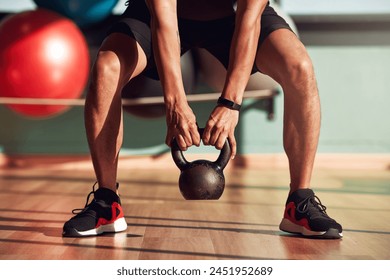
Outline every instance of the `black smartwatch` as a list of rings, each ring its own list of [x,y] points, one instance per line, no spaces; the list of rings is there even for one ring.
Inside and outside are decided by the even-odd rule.
[[[241,107],[241,105],[233,102],[233,101],[223,98],[224,97],[219,97],[217,104],[225,107],[230,109],[240,111]]]

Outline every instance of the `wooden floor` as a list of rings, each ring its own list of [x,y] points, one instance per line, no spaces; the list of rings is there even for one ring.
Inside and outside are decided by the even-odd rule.
[[[173,166],[148,170],[140,168],[121,169],[119,175],[121,196],[128,227],[125,233],[86,238],[62,238],[61,234],[63,223],[70,218],[72,209],[83,207],[94,180],[93,172],[87,168],[74,168],[69,163],[66,168],[5,168],[0,170],[0,259],[16,260],[121,259],[161,260],[166,259],[265,259],[269,260],[294,259],[338,260],[343,259],[390,259],[390,170],[346,170],[316,169],[313,180],[316,193],[328,208],[328,214],[338,220],[344,227],[344,238],[340,240],[319,240],[307,239],[283,233],[278,230],[288,189],[288,172],[284,169],[270,169],[262,168],[258,170],[229,168],[225,173],[227,185],[222,198],[217,201],[185,201],[181,196],[177,186],[178,170]]]

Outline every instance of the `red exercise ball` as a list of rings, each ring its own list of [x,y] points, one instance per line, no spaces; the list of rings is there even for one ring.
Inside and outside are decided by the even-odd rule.
[[[88,79],[90,64],[89,50],[84,36],[75,24],[70,20],[56,13],[43,9],[23,12],[9,16],[0,23],[0,97],[46,98],[65,99],[79,98],[82,94]],[[8,105],[12,110],[25,116],[39,118],[52,116],[63,112],[69,107],[62,105]]]

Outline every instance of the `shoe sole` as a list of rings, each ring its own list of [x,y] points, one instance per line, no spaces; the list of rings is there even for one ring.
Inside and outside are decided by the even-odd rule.
[[[65,237],[82,237],[95,236],[100,235],[104,233],[115,233],[125,231],[127,228],[127,224],[124,217],[117,219],[114,223],[113,223],[100,226],[100,227],[85,231],[79,231],[75,228],[65,229],[64,230],[62,235]]]
[[[298,225],[285,218],[283,218],[279,226],[279,229],[286,232],[296,234],[300,234],[306,237],[325,239],[339,239],[343,237],[343,234],[338,231],[337,229],[331,228],[326,231],[319,231],[321,232],[313,231],[309,230],[303,226]]]

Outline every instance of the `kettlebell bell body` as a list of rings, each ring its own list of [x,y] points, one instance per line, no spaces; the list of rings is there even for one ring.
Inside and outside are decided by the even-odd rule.
[[[217,200],[222,196],[225,186],[225,178],[223,172],[223,170],[226,166],[230,158],[231,154],[230,146],[227,140],[223,147],[219,156],[216,161],[202,160],[197,160],[190,162],[186,160],[175,139],[173,140],[171,150],[174,161],[180,170],[179,184],[179,188],[182,195],[186,200]],[[200,134],[203,135],[203,129],[199,129]]]

